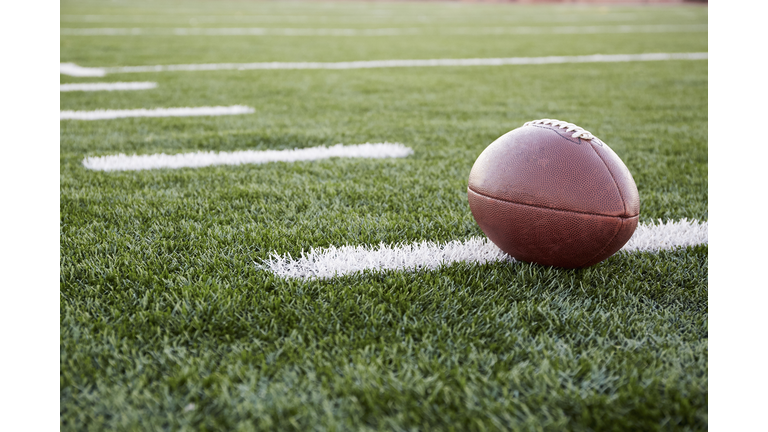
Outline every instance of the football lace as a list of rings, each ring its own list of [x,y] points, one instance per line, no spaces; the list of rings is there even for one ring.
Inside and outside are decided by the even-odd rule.
[[[524,126],[532,125],[536,124],[551,125],[562,129],[566,129],[566,132],[574,132],[571,138],[579,138],[583,139],[588,140],[595,138],[591,133],[578,126],[574,124],[563,121],[551,119],[542,119],[538,120],[530,121],[524,124]]]

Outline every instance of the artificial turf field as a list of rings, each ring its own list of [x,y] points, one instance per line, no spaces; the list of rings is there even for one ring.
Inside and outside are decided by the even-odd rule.
[[[641,224],[657,220],[708,219],[707,60],[501,66],[308,70],[245,70],[112,74],[98,78],[61,75],[61,82],[157,81],[157,88],[143,91],[61,93],[61,110],[79,110],[248,105],[256,112],[238,116],[60,121],[60,429],[64,430],[702,430],[708,427],[708,245],[652,253],[618,254],[589,269],[565,270],[524,263],[455,264],[431,271],[372,271],[322,280],[284,279],[259,266],[273,253],[297,255],[314,247],[460,240],[483,235],[470,213],[466,195],[468,173],[480,152],[501,134],[539,117],[566,120],[586,128],[611,146],[631,170],[640,192]],[[707,7],[535,6],[447,3],[98,2],[61,1],[61,28],[149,28],[156,34],[136,36],[80,36],[61,33],[61,61],[91,67],[196,63],[562,56],[604,54],[707,52],[707,31],[691,31],[707,23]],[[402,159],[333,159],[324,161],[119,172],[88,171],[81,163],[87,156],[299,148],[384,141],[404,143],[415,153]],[[173,36],[156,29],[192,28],[407,29],[410,34],[375,36]],[[565,26],[669,26],[655,32],[556,34],[546,29]],[[483,28],[543,27],[538,34],[488,34]]]

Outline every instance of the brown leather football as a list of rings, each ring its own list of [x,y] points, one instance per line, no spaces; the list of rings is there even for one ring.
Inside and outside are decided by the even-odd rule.
[[[588,267],[604,260],[619,250],[634,233],[639,217],[639,194],[631,174],[619,157],[602,141],[580,127],[563,121],[544,119],[530,122],[505,134],[493,142],[480,154],[470,173],[468,183],[468,200],[474,218],[487,237],[506,253],[518,260],[559,267],[572,268]]]

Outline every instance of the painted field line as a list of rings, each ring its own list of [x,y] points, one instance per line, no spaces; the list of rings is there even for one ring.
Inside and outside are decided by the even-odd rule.
[[[111,83],[78,83],[60,84],[60,92],[81,91],[115,91],[138,90],[152,89],[157,87],[157,83],[153,82],[115,82]]]
[[[428,59],[420,60],[385,60],[334,62],[275,62],[241,63],[188,64],[170,65],[134,66],[95,68],[69,67],[61,69],[62,73],[73,72],[79,74],[88,73],[88,76],[102,76],[108,73],[134,73],[180,71],[246,70],[282,70],[305,69],[330,69],[334,70],[351,69],[414,67],[488,66],[560,64],[567,63],[597,63],[683,60],[706,60],[709,56],[705,51],[696,53],[660,53],[604,55],[600,54],[580,56],[515,57],[509,58]]]
[[[84,158],[83,165],[88,169],[104,171],[119,171],[170,168],[195,168],[220,165],[261,164],[271,162],[283,162],[312,161],[337,157],[344,158],[396,158],[405,157],[413,153],[412,149],[401,144],[384,142],[385,143],[368,143],[346,146],[339,144],[328,147],[323,146],[298,149],[256,151],[252,150],[229,152],[199,152],[170,155],[164,154],[140,155],[127,155],[123,154]]]
[[[475,34],[481,35],[486,34],[535,35],[558,34],[617,34],[640,33],[675,33],[708,32],[708,24],[691,24],[689,25],[623,25],[601,26],[556,26],[506,27],[468,28],[458,28],[446,30],[444,34],[470,35]]]
[[[207,15],[203,16],[192,13],[180,13],[175,9],[173,14],[159,15],[80,15],[64,14],[60,15],[60,22],[97,23],[139,23],[143,25],[150,23],[167,24],[171,22],[194,23],[252,23],[259,22],[284,23],[351,22],[357,24],[361,23],[395,21],[399,23],[405,22],[428,23],[465,23],[467,19],[480,20],[485,23],[490,22],[554,23],[571,22],[584,22],[585,16],[552,14],[546,15],[522,15],[474,14],[450,14],[434,13],[404,16],[399,16],[392,13],[379,12],[372,14],[331,15],[320,13],[312,15],[286,14],[228,15]],[[615,12],[611,13],[589,14],[589,22],[637,21],[639,14],[626,12]]]
[[[368,28],[291,28],[253,27],[235,28],[231,27],[217,28],[186,27],[176,28],[60,28],[60,35],[65,36],[333,36],[346,37],[369,36],[441,35],[531,35],[640,33],[708,32],[707,24],[691,24],[689,25],[623,25],[601,26],[541,26],[467,27],[434,28],[424,27]]]
[[[73,63],[60,63],[60,74],[79,77],[101,77],[106,75],[106,71],[102,68],[81,67]]]
[[[76,111],[60,111],[60,120],[98,120],[137,117],[176,117],[199,116],[217,116],[247,114],[253,113],[255,110],[251,107],[239,105],[234,106],[194,107],[166,108],[144,109],[114,110]]]
[[[474,237],[464,241],[453,241],[442,244],[425,241],[411,244],[368,246],[347,246],[313,249],[297,258],[288,255],[282,256],[274,253],[260,266],[280,277],[293,278],[327,278],[360,272],[366,270],[405,270],[434,269],[457,262],[477,263],[481,264],[502,261],[515,261],[485,237]],[[708,243],[708,222],[689,221],[685,219],[676,222],[672,221],[639,225],[629,242],[620,250],[624,253],[649,252]]]
[[[422,34],[422,30],[418,28],[388,28],[366,29],[332,28],[271,28],[267,27],[225,28],[213,28],[184,27],[180,28],[60,28],[60,36],[392,36]]]

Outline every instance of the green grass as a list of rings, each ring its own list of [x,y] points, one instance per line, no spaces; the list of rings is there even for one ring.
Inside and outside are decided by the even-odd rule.
[[[62,82],[157,81],[158,89],[132,92],[61,93],[61,109],[140,108],[245,104],[257,111],[244,116],[61,122],[61,346],[61,430],[343,430],[352,429],[431,430],[702,430],[707,428],[707,245],[653,254],[616,255],[590,269],[566,270],[527,264],[454,265],[428,272],[371,272],[323,281],[282,280],[254,265],[272,252],[297,254],[312,247],[425,240],[444,241],[483,235],[471,216],[466,198],[467,175],[478,154],[496,137],[534,118],[559,118],[581,125],[609,144],[630,167],[641,195],[641,223],[657,219],[707,218],[707,61],[668,61],[647,63],[351,70],[174,72],[111,75],[101,78],[62,77]],[[344,37],[61,37],[61,60],[87,66],[266,61],[325,61],[400,58],[445,58],[707,51],[707,32],[603,35]],[[532,7],[438,3],[64,2],[61,27],[187,27],[191,16],[211,27],[360,28],[533,25],[706,24],[706,7]],[[276,149],[384,141],[402,142],[415,150],[411,157],[394,160],[346,160],[116,173],[88,172],[80,163],[85,156],[206,150]],[[82,15],[109,15],[94,22],[77,22]]]

